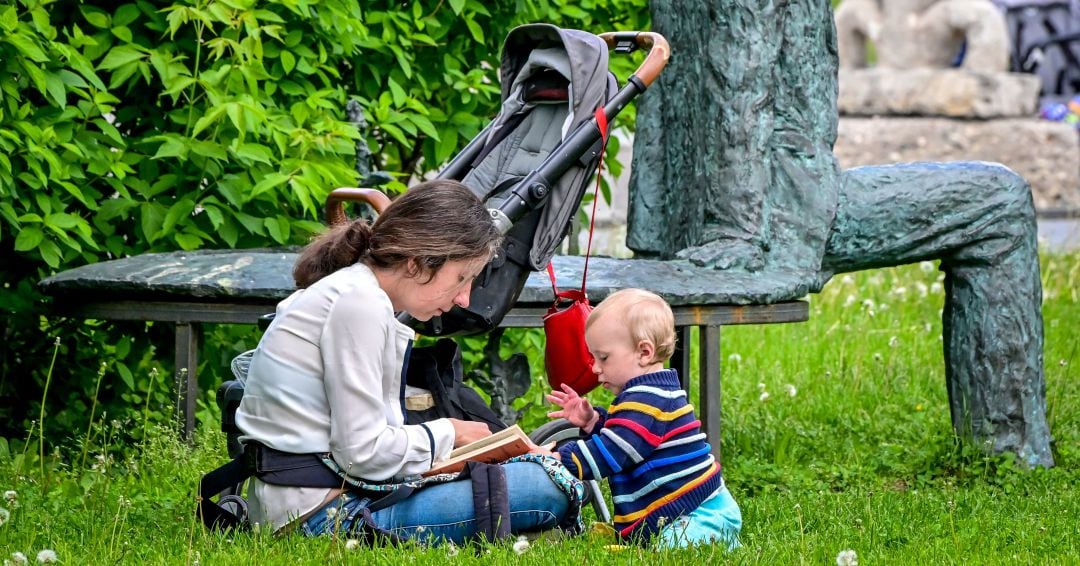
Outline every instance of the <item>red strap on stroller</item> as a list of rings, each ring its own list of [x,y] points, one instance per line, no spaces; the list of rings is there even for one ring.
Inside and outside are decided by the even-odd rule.
[[[554,301],[544,318],[546,340],[545,353],[545,362],[549,383],[553,389],[559,389],[563,384],[568,385],[580,394],[584,394],[596,387],[599,381],[592,370],[593,360],[584,341],[585,322],[592,309],[585,292],[588,266],[595,223],[596,210],[600,187],[603,159],[608,137],[608,123],[602,107],[595,112],[597,126],[601,133],[602,141],[587,248],[580,290],[559,291],[552,262],[547,263],[547,271],[553,287]],[[569,306],[560,307],[560,300],[570,300]]]

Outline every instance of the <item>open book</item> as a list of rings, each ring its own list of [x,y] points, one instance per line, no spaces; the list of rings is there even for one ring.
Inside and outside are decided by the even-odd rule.
[[[463,469],[467,461],[478,461],[486,463],[492,463],[501,462],[509,458],[527,453],[535,446],[519,426],[515,424],[501,431],[453,450],[447,459],[435,462],[431,470],[422,475],[427,476],[443,473],[456,473]]]

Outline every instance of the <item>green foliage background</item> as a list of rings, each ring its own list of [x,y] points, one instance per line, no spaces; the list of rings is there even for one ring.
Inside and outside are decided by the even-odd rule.
[[[170,351],[155,351],[152,344],[172,344],[169,325],[70,320],[48,315],[48,300],[34,289],[40,278],[79,265],[141,253],[206,248],[240,248],[303,244],[321,228],[320,206],[329,189],[358,184],[354,163],[357,142],[369,144],[377,168],[396,174],[390,190],[402,190],[410,177],[432,171],[460,149],[497,111],[499,97],[496,71],[502,39],[512,26],[537,20],[596,32],[648,28],[646,0],[586,0],[569,5],[548,0],[447,0],[406,2],[327,0],[182,0],[174,2],[131,2],[22,0],[0,6],[0,315],[4,346],[0,355],[0,437],[22,436],[34,427],[44,401],[46,437],[61,443],[86,427],[91,411],[116,419],[167,421],[172,400]],[[214,388],[226,371],[228,359],[258,339],[252,330],[221,327],[209,331],[199,378],[204,391]],[[349,99],[359,101],[372,130],[365,137],[344,116]],[[54,384],[42,400],[46,372],[55,353]],[[126,433],[137,436],[141,427],[127,427]]]

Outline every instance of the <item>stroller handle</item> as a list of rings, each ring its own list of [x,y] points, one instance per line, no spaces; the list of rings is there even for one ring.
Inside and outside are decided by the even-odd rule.
[[[371,206],[380,215],[391,202],[389,197],[377,189],[363,188],[336,188],[328,194],[326,204],[326,218],[329,225],[333,226],[345,223],[347,219],[343,205],[343,201],[361,201]]]
[[[645,59],[634,73],[634,76],[641,80],[646,87],[650,86],[666,65],[670,55],[670,48],[667,39],[656,32],[631,32],[606,32],[599,35],[608,45],[611,49],[628,53],[637,48],[648,48],[649,52]]]

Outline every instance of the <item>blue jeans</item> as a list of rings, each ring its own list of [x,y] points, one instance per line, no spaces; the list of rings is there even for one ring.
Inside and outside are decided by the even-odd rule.
[[[425,487],[403,501],[371,514],[377,526],[404,538],[436,543],[448,541],[463,544],[476,532],[471,480],[462,480]],[[512,533],[550,529],[556,527],[569,511],[568,497],[554,484],[540,465],[528,461],[504,464],[510,501],[510,529]],[[301,524],[301,533],[311,536],[351,531],[362,516],[362,511],[371,501],[351,493],[346,493],[322,507]]]

